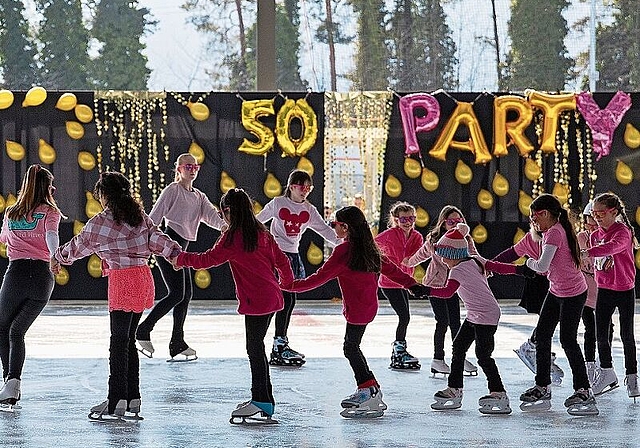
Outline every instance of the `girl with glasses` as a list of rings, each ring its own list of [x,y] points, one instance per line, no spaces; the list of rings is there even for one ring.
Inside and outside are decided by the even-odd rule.
[[[407,266],[415,266],[422,262],[429,261],[422,284],[433,287],[444,287],[447,281],[449,269],[440,256],[434,251],[434,244],[448,231],[455,228],[458,223],[467,223],[460,209],[452,205],[445,205],[439,214],[437,222],[425,237],[422,247],[412,256],[403,262]],[[444,347],[447,328],[450,329],[452,342],[460,328],[461,323],[460,304],[457,294],[450,299],[435,297],[429,297],[436,323],[434,335],[434,354],[431,364],[431,373],[449,375],[450,367],[445,361],[445,352]],[[466,374],[477,375],[477,367],[465,358],[464,369]],[[468,244],[468,251],[472,256],[478,254],[472,237],[468,234],[465,238]]]
[[[164,220],[163,230],[186,251],[190,243],[196,240],[200,222],[218,230],[225,224],[217,210],[204,193],[193,186],[200,167],[193,156],[187,152],[178,156],[175,165],[175,177],[173,182],[165,187],[150,211],[149,216],[156,225],[161,226]],[[196,351],[185,342],[184,327],[189,305],[193,295],[192,273],[190,269],[174,270],[170,263],[161,258],[156,260],[168,293],[157,302],[151,311],[138,327],[136,334],[141,353],[151,358],[155,350],[151,340],[151,333],[156,323],[170,311],[173,310],[173,325],[169,348],[170,360],[189,361],[197,359]]]
[[[0,355],[4,383],[0,391],[0,406],[12,408],[21,397],[21,379],[25,356],[25,334],[49,301],[54,287],[54,276],[50,268],[50,260],[59,244],[58,227],[62,215],[54,198],[52,184],[54,177],[48,170],[38,165],[31,165],[24,176],[16,203],[6,209],[0,233],[0,242],[6,244],[9,263],[0,288]]]
[[[301,238],[307,228],[312,229],[326,240],[332,247],[340,242],[317,210],[307,199],[313,189],[312,178],[305,170],[294,170],[289,175],[284,195],[274,198],[266,204],[257,216],[258,221],[265,223],[271,221],[270,230],[280,248],[289,257],[295,278],[304,278],[306,274],[302,259],[298,252]],[[296,293],[284,291],[284,308],[275,315],[275,332],[270,360],[270,364],[284,366],[302,366],[305,362],[305,355],[289,347],[288,329],[297,298]]]
[[[412,256],[422,245],[422,235],[415,230],[416,211],[414,207],[406,202],[397,202],[391,206],[387,220],[389,228],[376,236],[375,240],[382,253],[386,255],[388,259],[397,265],[406,273],[413,276],[414,268],[402,264],[403,260]],[[409,301],[409,293],[399,284],[381,274],[378,284],[382,293],[388,300],[398,317],[395,340],[393,344],[390,367],[396,369],[417,369],[421,367],[418,359],[408,353],[406,340],[407,328],[410,320]]]

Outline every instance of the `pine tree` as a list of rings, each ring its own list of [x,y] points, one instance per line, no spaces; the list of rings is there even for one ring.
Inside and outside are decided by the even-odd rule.
[[[130,90],[146,90],[150,72],[146,65],[148,58],[141,52],[146,48],[140,41],[145,32],[150,31],[156,23],[147,18],[150,11],[146,8],[139,8],[138,0],[102,0],[97,6],[93,22],[92,35],[101,45],[98,57],[94,59],[91,73],[95,87],[99,89]]]
[[[511,91],[521,91],[528,88],[540,90],[553,91],[564,89],[565,83],[572,78],[573,60],[569,57],[564,41],[568,31],[567,24],[562,14],[569,4],[567,0],[513,0],[511,8],[511,18],[508,25],[508,31],[511,42],[511,49],[507,57],[505,86]]]
[[[2,67],[3,86],[8,89],[17,90],[26,90],[39,82],[39,73],[36,63],[36,57],[37,51],[32,38],[29,34],[29,25],[24,16],[24,9],[23,2],[19,0],[0,0],[0,63]]]
[[[43,75],[42,86],[49,89],[86,90],[92,88],[87,75],[90,62],[87,53],[89,34],[82,22],[82,6],[80,0],[49,0],[41,2],[40,6],[43,17],[38,38],[42,42],[41,61],[43,67]]]

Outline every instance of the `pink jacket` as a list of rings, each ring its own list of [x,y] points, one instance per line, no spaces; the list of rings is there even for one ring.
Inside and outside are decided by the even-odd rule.
[[[422,235],[414,229],[406,238],[404,231],[399,227],[391,227],[376,236],[375,240],[381,250],[391,262],[395,263],[403,271],[408,274],[413,276],[414,267],[401,264],[403,260],[412,256],[422,245]],[[403,286],[393,281],[384,275],[380,275],[378,286],[382,288],[401,288]]]
[[[613,260],[613,266],[607,270],[595,270],[595,278],[598,288],[603,288],[618,291],[626,291],[635,287],[635,280],[636,270],[633,251],[633,242],[631,230],[623,223],[619,222],[614,222],[607,230],[600,228],[596,229],[590,236],[591,248],[588,249],[589,256],[596,258],[612,256]]]

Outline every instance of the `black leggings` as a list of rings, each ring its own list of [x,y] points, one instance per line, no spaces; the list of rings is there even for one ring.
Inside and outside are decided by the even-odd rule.
[[[434,297],[430,297],[430,301],[436,323],[434,335],[434,359],[438,359],[443,360],[445,356],[444,348],[445,340],[445,336],[448,328],[450,328],[452,341],[454,339],[460,327],[460,307],[458,294],[454,294],[451,298],[447,299],[438,298]]]
[[[398,288],[381,288],[382,293],[387,299],[399,318],[396,330],[396,335],[395,339],[398,341],[405,341],[407,332],[408,325],[410,321],[409,300],[409,294],[406,289]]]
[[[117,403],[120,399],[130,400],[140,398],[139,381],[139,360],[135,342],[136,329],[142,313],[115,310],[110,312],[110,343],[108,392],[109,406],[108,412],[113,413]]]
[[[595,310],[587,306],[584,306],[582,314],[582,321],[585,328],[584,335],[584,354],[585,362],[596,362],[596,346],[597,342],[596,333]],[[609,345],[611,345],[613,339],[614,329],[613,322],[610,322],[609,333]]]
[[[265,351],[264,339],[274,313],[270,314],[257,316],[245,315],[246,350],[249,358],[250,367],[252,379],[251,394],[253,401],[269,403],[275,404],[270,377],[269,366]]]
[[[180,270],[176,271],[171,264],[163,258],[157,256],[156,261],[168,292],[160,301],[156,302],[154,307],[144,320],[140,323],[138,336],[146,337],[153,329],[156,323],[173,308],[173,326],[171,338],[171,344],[180,345],[184,345],[184,327],[189,305],[193,295],[193,287],[191,273],[191,269],[186,267]],[[166,234],[181,245],[183,250],[187,250],[189,242],[180,236],[173,230],[167,227]]]
[[[611,340],[609,336],[610,328],[610,322],[614,311],[617,307],[619,312],[620,332],[620,336],[623,344],[624,362],[626,374],[633,374],[637,373],[637,364],[636,347],[634,333],[635,295],[635,289],[631,289],[626,291],[616,291],[608,289],[599,288],[595,314],[596,320],[596,334],[600,364],[602,368],[612,368]]]
[[[285,291],[283,291],[284,304],[284,308],[276,313],[275,322],[275,337],[287,337],[288,329],[297,298],[297,293]],[[306,275],[304,266],[301,258],[298,253],[293,253],[285,252],[290,262],[294,276],[294,278],[299,279],[304,278]]]
[[[20,379],[25,361],[25,334],[47,304],[54,287],[54,277],[49,268],[49,263],[41,260],[18,259],[10,261],[0,289],[0,359],[2,363],[3,377],[7,379]]]
[[[345,356],[349,362],[354,373],[355,379],[358,386],[371,380],[375,379],[374,375],[369,368],[366,360],[360,348],[360,345],[367,325],[356,325],[348,323],[347,322],[343,347],[343,351]]]

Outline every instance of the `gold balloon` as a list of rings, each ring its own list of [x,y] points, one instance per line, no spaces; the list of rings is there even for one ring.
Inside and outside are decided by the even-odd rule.
[[[530,205],[533,200],[533,198],[524,191],[520,190],[519,193],[518,206],[520,213],[524,216],[528,217],[530,214]]]
[[[253,211],[255,215],[259,214],[262,210],[263,208],[261,204],[257,201],[253,201]]]
[[[83,170],[88,171],[94,169],[96,165],[96,161],[93,155],[86,151],[81,151],[78,153],[77,160],[78,164]]]
[[[37,86],[33,87],[28,91],[22,104],[23,107],[34,106],[38,106],[46,100],[47,96],[47,91],[43,87]]]
[[[477,202],[480,207],[486,210],[491,208],[493,206],[494,202],[493,196],[488,190],[484,189],[480,189],[477,196]]]
[[[489,162],[492,157],[489,151],[477,118],[474,112],[472,103],[464,102],[458,102],[457,106],[445,125],[441,133],[429,153],[433,157],[440,160],[445,161],[447,152],[449,148],[470,151],[475,155],[475,164],[483,164]],[[465,126],[469,129],[469,140],[465,141],[458,141],[454,140],[455,133],[460,125]]]
[[[636,222],[640,227],[640,205],[636,210],[635,217]],[[2,211],[1,209],[0,212]]]
[[[4,258],[8,258],[7,253],[7,247],[4,243],[0,243],[0,257]]]
[[[524,171],[526,178],[531,181],[535,181],[539,179],[541,175],[542,171],[540,166],[531,158],[527,158],[525,164]]]
[[[197,163],[201,165],[204,163],[205,157],[205,153],[202,147],[197,144],[196,142],[192,142],[189,147],[188,152],[195,158]]]
[[[75,107],[77,103],[77,99],[74,93],[63,93],[57,101],[55,107],[60,110],[65,111],[70,111]]]
[[[531,107],[524,98],[512,95],[506,95],[494,98],[494,145],[493,154],[498,157],[508,155],[508,146],[512,144],[516,146],[520,155],[524,156],[535,149],[533,145],[524,133],[526,129],[531,123],[533,116],[533,111]],[[509,111],[515,111],[518,115],[516,121],[507,122],[507,115]],[[511,138],[507,142],[507,134]]]
[[[510,186],[508,180],[502,175],[498,172],[496,172],[494,178],[492,182],[492,188],[495,194],[501,197],[506,195],[509,191]]]
[[[91,191],[86,191],[85,196],[86,194],[86,199],[85,212],[88,218],[91,218],[96,215],[100,213],[103,209],[101,204],[95,199]]]
[[[82,230],[85,224],[82,222],[78,220],[74,220],[73,227],[73,232],[74,236],[79,234]]]
[[[530,104],[542,111],[544,116],[540,148],[543,152],[550,153],[556,152],[556,135],[560,121],[559,118],[562,111],[576,110],[576,102],[574,94],[546,94],[531,90],[526,90],[525,93]]]
[[[220,188],[223,194],[230,190],[231,189],[236,188],[236,184],[235,180],[224,171],[222,171],[221,176],[220,184]]]
[[[488,234],[487,229],[481,224],[479,224],[472,230],[471,235],[476,244],[480,244],[484,243],[487,239],[488,238]]]
[[[429,224],[430,220],[430,216],[426,210],[419,206],[417,206],[416,209],[416,222],[415,222],[417,227],[425,227]]]
[[[278,112],[276,119],[276,128],[275,130],[278,143],[283,152],[281,156],[296,156],[305,155],[314,145],[316,141],[318,132],[318,122],[316,114],[305,99],[301,99],[295,100],[287,99]],[[298,118],[302,125],[302,132],[300,138],[292,138],[290,134],[290,128],[292,120]]]
[[[55,275],[55,280],[58,285],[63,286],[67,284],[69,280],[69,273],[67,269],[63,266],[62,267],[61,265],[59,273]]]
[[[0,213],[4,212],[6,204],[3,196],[1,194],[0,196]]]
[[[10,107],[13,103],[14,99],[14,95],[13,94],[10,90],[9,90],[4,89],[0,90],[0,110],[6,109]]]
[[[321,264],[323,260],[323,252],[318,246],[311,242],[307,251],[307,259],[309,263],[316,266]]]
[[[526,234],[523,230],[518,227],[515,234],[513,239],[513,243],[514,245],[518,243]]]
[[[282,187],[280,182],[273,174],[269,172],[263,186],[263,191],[266,196],[270,198],[273,198],[282,194]]]
[[[190,111],[191,116],[198,121],[204,121],[208,119],[210,115],[209,107],[205,104],[197,102],[197,103],[188,102],[187,105]]]
[[[65,125],[67,134],[73,139],[77,140],[81,139],[84,135],[84,127],[79,123],[75,121],[67,121]]]
[[[93,119],[93,110],[88,106],[83,104],[75,105],[74,112],[76,117],[80,122],[85,123],[90,123]]]
[[[635,149],[640,147],[640,132],[631,123],[627,123],[625,128],[624,139],[625,144],[631,149]]]
[[[9,193],[6,199],[5,207],[8,208],[15,204],[17,201],[17,199],[13,194]]]
[[[7,154],[11,160],[18,161],[22,160],[26,156],[26,151],[24,147],[19,143],[10,140],[6,140],[6,150]]]
[[[385,191],[387,195],[394,198],[399,196],[402,191],[402,186],[399,180],[394,176],[390,174],[387,179],[385,183]]]
[[[459,159],[456,166],[455,171],[455,177],[458,182],[463,185],[470,183],[473,177],[473,173],[471,168],[465,163]]]
[[[633,171],[628,165],[623,162],[619,160],[616,167],[615,173],[617,181],[622,185],[626,185],[630,184],[633,180]]]
[[[274,103],[274,99],[264,100],[243,101],[241,111],[241,121],[245,129],[259,139],[256,143],[245,138],[237,150],[253,155],[263,155],[272,149],[275,142],[275,137],[271,129],[264,124],[259,119],[262,117],[275,114]]]
[[[40,159],[42,163],[47,164],[51,164],[55,162],[56,158],[56,152],[54,148],[48,143],[43,139],[39,139],[39,147],[38,154]]]
[[[404,171],[406,175],[410,178],[414,179],[420,176],[422,171],[421,164],[416,160],[410,157],[405,157],[404,162]]]
[[[89,259],[87,263],[87,269],[90,276],[94,278],[100,278],[102,275],[102,261],[96,254],[92,254]]]
[[[425,273],[425,269],[420,265],[418,265],[414,267],[413,277],[416,281],[417,282],[421,282],[424,277]]]
[[[424,189],[430,192],[436,191],[439,186],[439,179],[436,173],[426,167],[422,169],[421,182]]]
[[[199,269],[195,271],[194,277],[194,281],[196,285],[201,289],[205,289],[209,287],[211,283],[211,276],[208,270],[204,269]]]
[[[305,157],[303,155],[299,160],[296,167],[297,169],[302,170],[306,172],[312,177],[314,173],[314,167],[311,161]]]
[[[569,191],[568,186],[560,183],[555,183],[552,192],[552,194],[558,198],[562,205],[566,204],[568,201]]]

